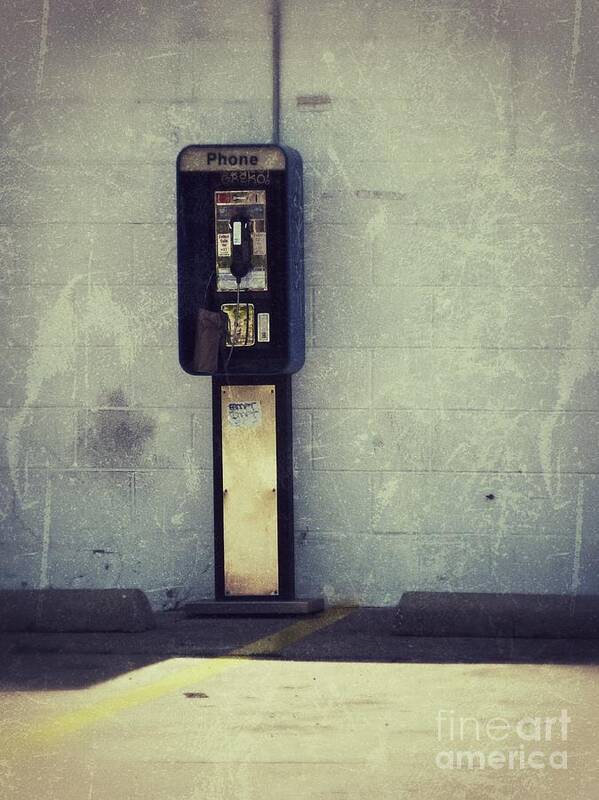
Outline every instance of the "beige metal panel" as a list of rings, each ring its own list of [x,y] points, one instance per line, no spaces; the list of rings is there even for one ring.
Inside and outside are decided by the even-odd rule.
[[[221,402],[222,430],[224,552],[225,591],[228,595],[266,595],[279,593],[277,530],[277,481],[275,390],[273,385],[249,386],[222,386]]]

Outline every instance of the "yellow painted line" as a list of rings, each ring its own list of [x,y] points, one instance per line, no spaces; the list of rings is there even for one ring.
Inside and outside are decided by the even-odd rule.
[[[273,654],[321,629],[329,626],[353,612],[354,608],[332,608],[317,617],[294,623],[278,632],[237,648],[224,656],[213,657],[198,664],[178,670],[150,684],[126,690],[80,709],[62,714],[41,723],[21,733],[13,732],[2,745],[3,756],[8,752],[14,756],[25,753],[30,756],[32,751],[53,744],[62,738],[110,717],[124,710],[142,705],[160,698],[181,688],[215,676],[230,668],[246,662],[250,656]]]
[[[314,618],[306,619],[290,625],[279,632],[263,638],[234,650],[230,656],[249,656],[273,654],[319,630],[326,627],[347,616],[355,610],[354,608],[333,608]]]

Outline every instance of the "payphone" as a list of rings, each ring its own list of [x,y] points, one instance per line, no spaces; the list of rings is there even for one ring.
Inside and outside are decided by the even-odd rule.
[[[215,568],[215,600],[192,603],[186,607],[188,615],[243,613],[311,613],[324,607],[321,599],[298,600],[295,596],[294,561],[291,375],[303,366],[305,352],[304,315],[302,160],[294,149],[270,143],[266,145],[193,145],[182,149],[177,161],[177,225],[178,263],[179,358],[182,369],[193,375],[212,375]]]
[[[179,155],[177,173],[179,296],[179,350],[181,367],[193,375],[278,375],[298,372],[304,361],[304,319],[302,161],[296,150],[277,145],[233,146],[203,146],[187,146]]]

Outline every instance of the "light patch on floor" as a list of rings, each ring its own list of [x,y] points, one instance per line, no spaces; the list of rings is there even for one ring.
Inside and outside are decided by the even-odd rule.
[[[12,694],[4,720],[38,728],[45,717],[113,703],[113,713],[90,721],[73,736],[65,736],[23,759],[4,760],[0,782],[13,798],[112,800],[118,797],[156,799],[242,798],[252,800],[282,796],[298,800],[305,798],[473,798],[594,798],[599,750],[594,711],[599,705],[598,668],[578,666],[333,663],[238,659],[171,659],[82,691]],[[121,700],[137,692],[147,694],[147,701],[128,705]],[[517,753],[514,767],[507,767],[508,752]],[[559,768],[549,765],[554,753],[560,753]],[[451,759],[461,759],[461,767],[448,768]]]

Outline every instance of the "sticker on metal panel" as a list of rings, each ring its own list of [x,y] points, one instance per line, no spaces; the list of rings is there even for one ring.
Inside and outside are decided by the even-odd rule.
[[[231,237],[229,233],[219,233],[217,236],[217,249],[219,257],[231,257]]]
[[[270,315],[266,312],[257,313],[257,338],[258,342],[270,342]]]
[[[252,237],[253,241],[253,254],[256,256],[266,256],[266,232],[254,232]]]
[[[233,427],[243,428],[257,427],[261,425],[262,421],[262,413],[260,401],[229,402],[227,405],[227,414],[228,424]]]

